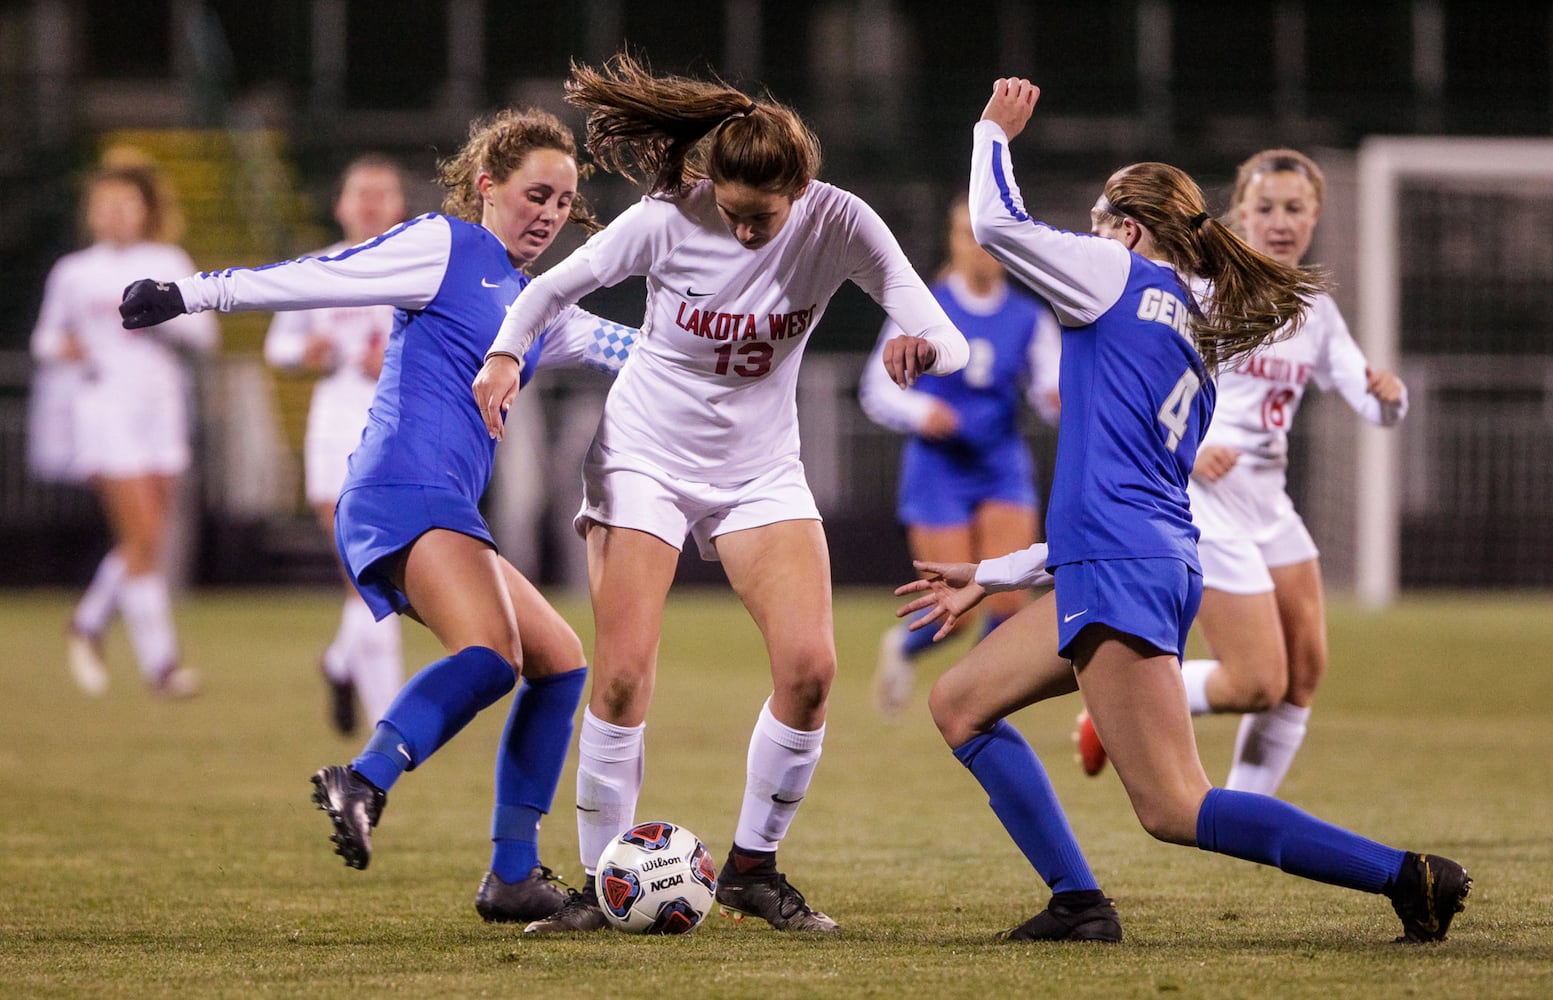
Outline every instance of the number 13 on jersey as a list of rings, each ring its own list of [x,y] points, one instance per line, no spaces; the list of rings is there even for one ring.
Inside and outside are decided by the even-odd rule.
[[[1156,416],[1168,433],[1166,444],[1168,451],[1175,452],[1187,431],[1192,403],[1201,388],[1201,380],[1195,371],[1188,368],[1181,376],[1167,395]]]

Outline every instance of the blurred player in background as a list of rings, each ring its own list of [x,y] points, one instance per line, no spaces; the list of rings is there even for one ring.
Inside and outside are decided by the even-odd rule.
[[[1336,391],[1370,424],[1389,428],[1404,418],[1409,404],[1405,386],[1393,372],[1370,369],[1329,293],[1323,292],[1312,298],[1306,319],[1293,336],[1277,341],[1218,376],[1218,406],[1199,450],[1189,488],[1194,521],[1199,528],[1204,591],[1196,622],[1216,659],[1185,660],[1182,673],[1192,714],[1243,712],[1225,788],[1275,795],[1305,735],[1311,702],[1328,664],[1323,589],[1317,548],[1286,491],[1288,435],[1308,382]],[[1283,263],[1297,267],[1309,249],[1323,203],[1324,178],[1317,164],[1296,150],[1274,149],[1258,152],[1238,167],[1230,213],[1252,247]],[[1082,716],[1078,740],[1092,774],[1103,764],[1103,748]]]
[[[1059,412],[1057,387],[1061,332],[1049,306],[1009,283],[1001,265],[975,242],[964,196],[954,200],[948,214],[948,260],[930,290],[969,343],[969,362],[959,373],[921,378],[908,390],[893,385],[880,359],[886,343],[902,331],[887,320],[860,383],[860,405],[875,423],[909,436],[902,451],[897,510],[913,559],[937,562],[971,562],[1028,547],[1039,539],[1037,473],[1020,428],[1020,391],[1045,421],[1055,423]],[[913,660],[933,645],[933,630],[910,630],[902,623],[884,634],[875,678],[875,694],[881,710],[892,715],[906,708],[916,675]],[[1008,591],[988,597],[983,636],[1030,601],[1028,591]],[[958,631],[973,624],[962,618]]]
[[[365,869],[372,855],[371,833],[401,773],[423,763],[479,713],[524,681],[511,709],[497,757],[492,864],[476,895],[476,910],[488,921],[536,920],[553,912],[565,898],[538,857],[538,823],[552,803],[587,674],[579,637],[526,579],[498,554],[477,505],[490,477],[495,445],[468,390],[507,307],[530,283],[526,271],[570,219],[592,225],[591,215],[579,199],[575,138],[558,119],[541,111],[507,111],[473,124],[463,150],[441,164],[445,214],[426,214],[338,254],[186,277],[174,284],[136,283],[121,306],[126,325],[138,326],[189,310],[283,309],[393,305],[395,320],[363,439],[352,455],[336,513],[336,541],[351,578],[376,617],[407,613],[429,627],[449,653],[409,679],[351,765],[325,767],[313,776],[315,802],[332,818],[336,850],[350,867]],[[525,377],[548,365],[587,364],[613,372],[625,361],[636,332],[572,307],[558,314],[525,351]]]
[[[92,245],[58,260],[49,276],[30,351],[42,365],[71,366],[70,443],[52,449],[60,474],[89,481],[105,512],[113,543],[72,615],[68,638],[69,668],[78,686],[89,695],[102,695],[110,680],[102,655],[102,636],[116,613],[121,614],[143,679],[151,692],[168,697],[188,697],[200,690],[197,672],[181,664],[170,600],[165,551],[179,476],[191,465],[189,387],[180,349],[208,353],[216,349],[219,329],[211,316],[177,317],[151,329],[127,331],[119,323],[118,300],[126,284],[149,274],[168,279],[194,268],[188,254],[170,242],[178,216],[155,165],[144,158],[123,153],[92,174],[86,185],[85,223]]]
[[[490,432],[500,434],[502,411],[518,391],[522,357],[533,337],[581,296],[634,275],[646,276],[648,303],[642,346],[610,391],[602,420],[584,464],[584,502],[575,524],[586,536],[596,630],[595,677],[580,736],[577,807],[585,885],[554,918],[529,925],[529,933],[605,929],[593,873],[604,846],[632,823],[643,777],[645,720],[652,694],[663,611],[687,534],[693,535],[704,559],[718,559],[764,637],[775,689],[757,718],[747,755],[747,784],[730,854],[718,878],[717,899],[726,909],[762,917],[779,930],[836,931],[837,922],[811,907],[777,867],[776,856],[821,755],[829,691],[836,668],[828,548],[799,457],[795,392],[803,346],[837,288],[849,278],[878,301],[903,330],[883,351],[895,381],[908,385],[920,372],[949,373],[965,364],[966,343],[913,269],[882,220],[859,198],[818,180],[819,142],[793,111],[769,100],[754,101],[722,82],[656,76],[624,53],[601,70],[573,65],[567,100],[588,111],[588,149],[605,167],[649,176],[652,192],[546,274],[513,304],[474,387]]]
[[[1049,520],[1051,552],[1020,552],[976,565],[918,565],[937,577],[903,586],[898,593],[929,592],[901,608],[902,615],[928,606],[942,633],[991,586],[1020,577],[1036,557],[1051,563],[1056,588],[976,646],[934,685],[929,707],[946,741],[987,792],[994,812],[1053,894],[1046,908],[1004,936],[1010,939],[1120,941],[1123,931],[1114,905],[1101,893],[1037,756],[1005,716],[1021,707],[1079,688],[1143,827],[1158,839],[1264,864],[1316,881],[1389,896],[1408,941],[1442,940],[1472,885],[1464,868],[1448,859],[1405,852],[1340,829],[1270,796],[1210,787],[1198,756],[1178,667],[1203,586],[1187,489],[1199,443],[1213,413],[1215,391],[1209,373],[1244,359],[1272,337],[1295,328],[1321,283],[1292,265],[1257,253],[1205,211],[1201,192],[1189,176],[1165,164],[1139,163],[1112,174],[1092,211],[1093,236],[1062,232],[1034,221],[1025,211],[1006,145],[1027,123],[1040,92],[1028,80],[999,80],[974,134],[971,206],[977,238],[1016,275],[1049,298],[1064,325],[1061,387],[1063,406]],[[1193,290],[1197,281],[1212,282],[1211,297]]]
[[[282,368],[326,373],[314,386],[304,440],[305,494],[321,525],[333,537],[335,506],[346,475],[348,457],[360,441],[395,318],[391,304],[277,312],[265,338],[264,352],[267,363]],[[401,638],[397,615],[377,620],[348,579],[338,632],[322,656],[322,668],[330,693],[330,719],[343,735],[356,731],[358,694],[370,725],[380,720],[398,689],[402,673]],[[403,176],[398,163],[381,154],[368,154],[351,161],[341,175],[333,212],[345,239],[316,255],[329,256],[364,242],[403,221],[407,215]]]

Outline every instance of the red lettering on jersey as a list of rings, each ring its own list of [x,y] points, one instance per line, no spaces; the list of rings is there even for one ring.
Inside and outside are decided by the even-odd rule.
[[[710,339],[715,339],[711,327],[716,318],[717,314],[710,311],[700,313],[699,322],[694,332],[699,336]]]
[[[680,305],[676,319],[676,323],[680,328],[692,333],[696,333],[696,325],[699,314],[698,310],[692,310],[688,319],[685,314],[687,304],[682,301]]]
[[[755,323],[753,314],[741,314],[738,318],[743,319],[744,323],[744,329],[742,335],[739,339],[746,340],[751,340],[758,339],[758,330]]]
[[[787,336],[786,330],[788,324],[789,314],[768,314],[769,337],[774,340],[783,339]]]

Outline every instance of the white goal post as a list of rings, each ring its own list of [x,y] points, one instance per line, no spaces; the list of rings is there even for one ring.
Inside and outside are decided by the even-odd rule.
[[[1438,181],[1445,185],[1480,182],[1512,188],[1522,183],[1542,187],[1553,181],[1553,139],[1442,137],[1377,137],[1364,140],[1358,153],[1357,276],[1358,309],[1355,336],[1373,366],[1394,369],[1401,363],[1403,256],[1442,248],[1403,247],[1402,193],[1405,185]],[[1362,606],[1383,607],[1396,597],[1401,581],[1401,444],[1396,434],[1365,425],[1359,430],[1356,453],[1357,502],[1355,532],[1355,593]],[[1492,231],[1502,220],[1483,218],[1482,228]]]

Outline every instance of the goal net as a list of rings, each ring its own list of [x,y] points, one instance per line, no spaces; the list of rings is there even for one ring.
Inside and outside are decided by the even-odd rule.
[[[1410,387],[1409,419],[1391,431],[1371,427],[1325,402],[1306,448],[1322,448],[1320,460],[1305,462],[1304,487],[1329,576],[1340,589],[1347,582],[1363,604],[1384,605],[1402,588],[1543,587],[1553,585],[1553,139],[1389,138],[1367,139],[1359,150],[1353,177],[1351,213],[1323,221],[1335,239],[1352,218],[1352,287],[1344,304],[1355,334],[1371,365],[1396,369]]]

